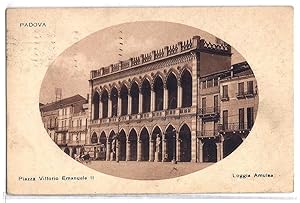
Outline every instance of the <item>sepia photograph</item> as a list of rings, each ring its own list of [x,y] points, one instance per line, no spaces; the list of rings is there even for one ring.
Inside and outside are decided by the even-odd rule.
[[[40,93],[40,110],[45,129],[60,149],[74,159],[98,171],[111,175],[133,179],[163,179],[184,175],[206,167],[227,157],[245,140],[254,124],[258,105],[258,89],[256,80],[249,64],[237,51],[223,40],[201,30],[181,24],[162,22],[150,22],[146,21],[122,24],[96,32],[77,42],[61,54],[50,66],[44,78]],[[79,33],[74,32],[75,37]]]
[[[293,52],[290,48],[293,44],[293,10],[288,7],[177,7],[173,8],[15,8],[7,9],[6,43],[7,83],[7,193],[14,195],[91,195],[160,194],[182,194],[276,192],[285,193],[294,191],[293,116]]]

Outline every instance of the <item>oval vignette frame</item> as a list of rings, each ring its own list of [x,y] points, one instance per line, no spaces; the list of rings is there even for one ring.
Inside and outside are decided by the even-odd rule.
[[[129,179],[148,180],[167,179],[189,174],[202,169],[227,157],[238,147],[249,134],[254,124],[258,107],[258,93],[257,82],[249,64],[235,49],[221,39],[199,29],[177,23],[144,21],[114,25],[91,34],[77,42],[60,54],[49,67],[43,81],[40,92],[40,109],[43,122],[49,136],[60,149],[74,159],[93,169],[106,174]],[[78,30],[72,33],[74,39],[83,38]]]

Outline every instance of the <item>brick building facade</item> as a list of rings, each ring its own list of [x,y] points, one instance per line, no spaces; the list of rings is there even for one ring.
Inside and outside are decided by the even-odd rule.
[[[220,160],[223,156],[222,137],[218,136],[220,127],[214,119],[220,119],[220,86],[221,82],[217,74],[231,70],[231,47],[227,45],[210,44],[196,35],[191,39],[169,46],[105,67],[91,71],[91,77],[89,81],[90,91],[89,133],[90,137],[89,143],[99,147],[96,151],[102,153],[102,160],[141,161],[152,161],[167,162],[171,161],[192,162],[215,161]],[[208,86],[215,95],[206,99],[216,103],[214,108],[201,107],[202,95],[207,91],[200,87],[204,77],[213,77],[212,81],[207,81]],[[213,111],[205,125],[203,125],[205,117],[211,111]],[[214,114],[215,109],[218,113]]]
[[[199,99],[201,108],[199,110],[199,126],[200,126],[198,135],[199,141],[199,152],[200,162],[215,162],[224,158],[236,149],[248,135],[254,123],[257,111],[258,103],[258,97],[257,84],[253,73],[250,67],[246,62],[241,62],[243,63],[234,64],[230,69],[214,73],[201,77],[200,82],[200,90]]]

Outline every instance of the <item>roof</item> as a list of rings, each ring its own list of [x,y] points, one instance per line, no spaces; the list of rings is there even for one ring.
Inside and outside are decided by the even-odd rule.
[[[211,73],[213,74],[206,75],[202,77],[201,77],[200,81],[210,80],[214,78],[220,77],[222,79],[232,77],[236,77],[249,75],[253,75],[253,72],[251,68],[247,62],[245,60],[244,62],[233,64],[230,69],[225,70],[217,72]],[[233,72],[233,75],[230,74]]]
[[[243,62],[232,65],[233,67],[234,76],[236,77],[239,76],[252,75],[253,73],[253,72],[250,67],[248,63],[246,62],[247,61]]]
[[[77,94],[77,95],[70,97],[54,102],[40,106],[40,110],[44,112],[56,110],[62,107],[69,106],[75,103],[82,101],[87,102],[87,100],[83,97],[81,95]]]

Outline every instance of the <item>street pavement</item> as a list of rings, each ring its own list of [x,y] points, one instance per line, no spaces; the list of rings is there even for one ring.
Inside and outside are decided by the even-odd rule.
[[[170,162],[145,162],[127,161],[129,162],[123,161],[118,162],[112,161],[92,161],[88,163],[85,163],[86,166],[103,173],[123,178],[142,180],[152,180],[173,178],[195,172],[213,164],[214,163],[201,163],[179,162],[177,164],[173,164]]]

